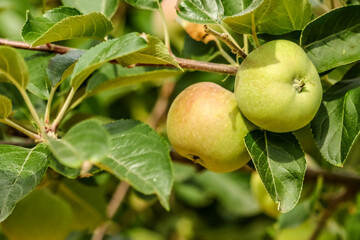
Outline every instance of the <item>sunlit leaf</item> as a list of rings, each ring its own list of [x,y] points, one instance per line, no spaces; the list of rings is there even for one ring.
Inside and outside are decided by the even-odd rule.
[[[24,60],[20,54],[14,49],[10,47],[6,46],[0,46],[0,82],[2,81],[14,84],[18,88],[26,89],[28,85],[29,80],[29,76],[27,66]]]
[[[360,9],[360,5],[354,5],[335,9],[323,15],[309,23],[304,29],[301,36],[301,45],[305,50],[319,72],[323,72],[336,67],[360,60],[360,19],[359,15]]]
[[[157,10],[158,8],[157,0],[124,0],[128,3],[137,8],[149,10]],[[160,2],[162,1],[160,0],[159,0]]]
[[[148,46],[146,41],[140,34],[136,33],[130,33],[119,38],[113,39],[99,44],[84,53],[79,59],[74,68],[73,73],[71,77],[71,86],[77,89],[90,74],[105,63],[122,57],[130,54],[144,49]]]
[[[3,95],[0,95],[0,119],[6,119],[11,114],[12,110],[12,103],[10,99]]]
[[[27,18],[22,30],[22,36],[25,42],[33,46],[37,46],[43,44],[58,41],[77,38],[93,38],[101,40],[114,28],[110,20],[104,15],[98,12],[94,12],[84,15],[82,15],[76,8],[60,7],[46,12],[43,16],[35,18],[27,11]]]

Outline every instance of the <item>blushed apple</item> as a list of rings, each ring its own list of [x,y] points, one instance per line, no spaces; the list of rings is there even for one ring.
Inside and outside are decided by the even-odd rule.
[[[233,93],[214,83],[208,82],[202,82],[191,85],[178,95],[171,105],[168,115],[167,124],[167,129],[168,137],[173,147],[179,154],[200,164],[211,171],[218,172],[230,172],[238,169],[245,165],[250,159],[244,144],[244,137],[247,133],[256,128],[240,112]]]
[[[294,131],[303,127],[309,123],[314,117],[318,110],[322,99],[322,88],[319,76],[315,67],[301,47],[291,41],[285,40],[274,40],[263,45],[251,52],[244,60],[239,68],[236,76],[235,89],[235,95],[240,109],[246,118],[263,129],[275,132],[287,132]]]

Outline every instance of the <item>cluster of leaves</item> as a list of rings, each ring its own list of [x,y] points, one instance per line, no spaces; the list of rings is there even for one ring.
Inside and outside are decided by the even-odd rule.
[[[133,120],[122,120],[114,121],[89,119],[67,127],[65,115],[93,96],[109,90],[154,80],[182,75],[182,69],[161,40],[150,35],[133,32],[114,38],[110,34],[114,27],[111,21],[119,4],[119,0],[99,1],[72,1],[62,0],[64,6],[52,9],[39,17],[34,17],[29,10],[21,34],[24,41],[33,47],[49,43],[81,38],[94,38],[93,46],[87,50],[72,49],[63,55],[22,50],[0,46],[0,122],[19,130],[40,143],[31,148],[0,144],[0,187],[2,191],[0,198],[0,221],[5,220],[18,202],[38,186],[49,167],[67,178],[74,179],[84,175],[107,171],[117,178],[125,181],[142,194],[156,194],[164,208],[169,209],[169,198],[174,182],[173,165],[170,158],[170,147],[164,138],[144,123]],[[310,2],[306,0],[290,0],[286,1],[266,0],[245,1],[241,0],[211,0],[207,1],[181,0],[177,7],[177,13],[183,19],[194,23],[213,24],[225,32],[231,31],[237,36],[244,33],[251,43],[284,38],[294,41],[303,47],[323,78],[325,93],[319,112],[311,123],[313,138],[324,160],[334,166],[342,167],[356,142],[360,129],[359,69],[360,51],[359,46],[360,5],[350,5],[334,9],[314,19]],[[246,135],[245,141],[254,165],[271,197],[279,206],[280,211],[290,213],[282,219],[285,228],[287,218],[293,218],[291,214],[300,213],[309,215],[318,196],[317,190],[308,202],[302,203],[293,209],[301,196],[306,169],[305,146],[292,133],[278,134],[257,130]],[[127,0],[126,2],[140,9],[158,11],[161,2],[157,0]],[[216,174],[207,173],[196,179],[199,184],[207,185]],[[190,191],[200,198],[206,198],[193,189],[174,185],[175,191],[184,193]],[[143,64],[174,66],[172,67],[129,67]],[[246,209],[250,215],[258,210],[258,205]],[[219,174],[217,179],[227,184],[231,181]],[[247,198],[242,203],[250,207],[252,200]],[[220,197],[223,193],[219,187],[213,189]],[[24,120],[25,116],[33,120],[32,124]],[[194,198],[183,194],[186,200]],[[33,102],[41,103],[34,107]],[[238,211],[244,214],[244,208]],[[297,222],[305,220],[305,216]]]

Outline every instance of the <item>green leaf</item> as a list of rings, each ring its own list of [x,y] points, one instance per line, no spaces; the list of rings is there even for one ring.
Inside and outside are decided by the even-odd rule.
[[[231,213],[240,216],[252,216],[259,213],[259,206],[254,196],[251,192],[250,185],[250,174],[228,173],[216,173],[208,171],[205,171],[194,178],[196,182],[204,187],[203,191],[209,192],[216,197],[223,207]]]
[[[358,15],[360,11],[360,5],[354,5],[335,9],[319,17],[308,24],[303,30],[301,37],[301,45],[305,50],[319,72],[323,72],[330,69],[356,61],[360,59],[360,48],[358,47],[360,43],[360,19]]]
[[[93,12],[83,16],[76,8],[60,7],[46,12],[43,16],[35,18],[27,11],[26,21],[21,33],[24,41],[33,46],[37,46],[43,44],[58,41],[77,38],[91,38],[103,40],[106,35],[113,30],[113,26],[110,20],[104,15],[98,12]]]
[[[59,162],[71,168],[80,168],[84,162],[98,163],[105,155],[108,151],[110,147],[109,138],[108,133],[100,123],[94,120],[86,120],[81,122],[73,127],[66,133],[62,139],[58,139],[48,138],[47,141],[49,147]]]
[[[53,156],[50,160],[49,167],[58,173],[68,178],[73,179],[77,178],[80,174],[80,172],[81,170],[77,168],[71,168],[64,165],[60,162],[54,157]]]
[[[48,76],[46,72],[46,67],[51,57],[55,56],[53,53],[41,52],[34,51],[28,50],[19,50],[26,62],[28,68],[29,74],[29,83],[27,88],[30,92],[39,97],[43,99],[48,99],[49,94],[48,83]]]
[[[323,101],[317,114],[311,123],[313,133],[315,141],[321,153],[327,161],[336,166],[342,166],[344,163],[349,153],[359,134],[360,130],[360,78],[344,80],[337,83],[325,92],[323,99]]]
[[[294,31],[295,30],[302,30],[305,25],[311,20],[312,12],[310,3],[306,0],[288,0],[284,1],[272,0],[255,0],[251,2],[243,0],[232,1],[228,0],[223,0],[226,16],[223,21],[235,31],[246,34],[250,34],[252,25],[251,16],[254,13],[254,21],[257,33],[266,33],[279,35]]]
[[[290,133],[275,133],[266,131],[256,130],[249,133],[245,136],[245,144],[252,158],[257,171],[259,174],[263,182],[266,189],[272,198],[278,205],[279,210],[282,212],[287,212],[294,208],[300,197],[302,189],[303,181],[306,169],[306,162],[305,157],[300,145],[294,135]]]
[[[169,153],[169,147],[166,141],[146,124],[137,121],[129,120],[121,120],[105,125],[111,136],[111,143],[112,147],[107,158],[103,159],[101,163],[105,169],[112,173],[120,179],[126,181],[137,190],[144,194],[157,194],[161,204],[168,210],[169,208],[169,198],[171,191],[173,180],[173,169]]]
[[[83,230],[94,229],[103,222],[107,220],[106,215],[106,209],[107,203],[104,192],[100,187],[88,186],[81,183],[73,180],[65,179],[59,184],[58,189],[58,194],[68,202],[72,207],[75,219],[74,220],[74,228],[77,230]]]
[[[181,68],[175,59],[170,55],[169,51],[163,42],[159,39],[153,36],[147,35],[146,39],[148,43],[148,47],[146,49],[138,51],[118,60],[118,62],[124,66],[128,66],[132,64],[169,64],[175,66],[180,69]]]
[[[90,74],[105,63],[125,56],[130,54],[144,49],[148,46],[146,41],[140,34],[136,33],[130,33],[119,38],[113,39],[99,44],[89,50],[80,57],[74,68],[73,73],[71,77],[71,86],[77,89]]]
[[[117,65],[109,64],[104,66],[101,70],[94,74],[89,80],[86,91],[89,96],[91,96],[101,92],[119,87],[140,83],[148,81],[158,80],[179,75],[181,71],[175,69],[154,67],[143,67],[127,68]]]
[[[47,66],[47,73],[51,83],[53,87],[54,87],[59,84],[70,74],[73,69],[74,65],[77,61],[82,55],[85,51],[81,50],[73,50],[63,54],[59,54],[53,57],[49,62]]]
[[[6,219],[12,211],[16,203],[26,196],[29,193],[39,184],[46,171],[49,162],[48,157],[50,154],[46,149],[46,148],[43,144],[39,144],[36,148],[30,149],[16,146],[0,145],[0,187],[1,191],[0,198],[0,222]]]
[[[177,11],[178,15],[182,18],[186,20],[191,22],[203,24],[208,23],[220,23],[221,19],[224,14],[224,9],[221,0],[210,0],[206,1],[196,0],[183,0],[178,4]]]
[[[157,0],[124,0],[128,3],[135,7],[140,9],[151,10],[155,10],[159,9],[157,2]]]
[[[8,118],[12,111],[12,103],[10,99],[3,95],[0,95],[0,119],[4,119]]]
[[[14,49],[10,47],[6,46],[0,46],[0,82],[6,82],[14,84],[17,88],[26,89],[28,85],[29,80],[29,76],[27,66],[24,60],[20,54]]]
[[[62,2],[64,6],[76,8],[81,11],[81,12],[86,14],[97,11],[100,12],[110,18],[114,15],[117,9],[119,4],[119,0],[90,0],[92,1],[86,0],[62,0]]]
[[[314,190],[309,198],[306,199],[298,204],[290,211],[286,213],[280,215],[278,220],[279,226],[280,229],[289,228],[298,226],[304,222],[311,217],[315,210],[322,188],[322,178],[318,178],[318,180]]]

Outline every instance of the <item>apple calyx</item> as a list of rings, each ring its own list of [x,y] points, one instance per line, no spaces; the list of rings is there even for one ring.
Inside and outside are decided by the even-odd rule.
[[[299,94],[305,86],[305,84],[304,79],[300,79],[296,78],[293,81],[293,86],[296,90]]]

